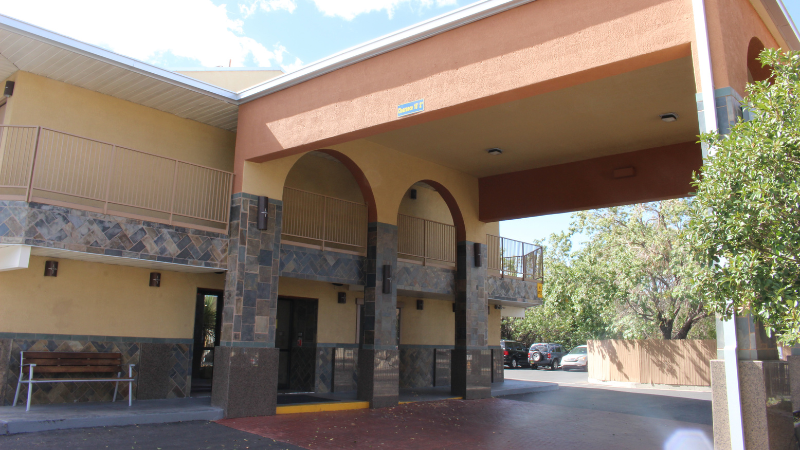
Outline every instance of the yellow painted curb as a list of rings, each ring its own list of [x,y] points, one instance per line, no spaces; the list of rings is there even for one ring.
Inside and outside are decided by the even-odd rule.
[[[369,402],[334,402],[330,403],[322,403],[280,406],[276,407],[276,415],[286,414],[309,413],[317,412],[340,411],[348,410],[365,409],[369,409]]]
[[[461,400],[464,398],[462,397],[453,397],[449,398],[431,400],[421,400],[413,401],[399,402],[399,404],[408,404],[422,402],[440,401],[445,400]]]

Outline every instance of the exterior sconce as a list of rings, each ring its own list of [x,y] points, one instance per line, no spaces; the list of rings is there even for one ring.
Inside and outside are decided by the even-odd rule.
[[[338,292],[337,295],[337,299],[339,304],[345,304],[346,302],[346,292]]]
[[[410,199],[414,200],[417,199],[417,190],[415,189],[411,189],[410,192]]]
[[[497,310],[501,310],[503,309],[502,305],[496,304],[495,303],[494,308]]]
[[[671,112],[669,113],[665,113],[660,115],[661,120],[668,123],[677,121],[679,116],[675,113]]]
[[[392,265],[383,265],[383,288],[382,290],[383,294],[392,294]]]
[[[8,81],[5,83],[4,92],[4,96],[7,97],[11,97],[13,94],[15,83],[14,81]]]
[[[452,305],[452,312],[455,313],[456,311],[456,305],[455,301]]]
[[[474,263],[475,267],[481,267],[481,247],[482,247],[480,243],[474,243]]]
[[[257,219],[257,230],[268,230],[268,198],[264,196],[258,196]]]
[[[152,287],[160,287],[161,278],[161,274],[156,272],[152,272],[154,273],[150,273],[149,286]]]
[[[58,262],[56,261],[46,261],[45,266],[44,276],[47,277],[57,277],[58,267]]]
[[[418,299],[416,302],[416,309],[419,310],[423,310],[424,308],[424,302],[422,299]]]

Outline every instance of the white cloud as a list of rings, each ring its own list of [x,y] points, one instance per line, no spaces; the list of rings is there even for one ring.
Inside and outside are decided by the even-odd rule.
[[[239,4],[239,8],[244,17],[246,18],[252,15],[259,8],[266,12],[281,10],[285,10],[291,13],[296,9],[297,5],[295,0],[249,0],[248,2]]]
[[[391,19],[397,7],[402,4],[409,4],[413,7],[427,8],[435,6],[438,7],[456,5],[459,0],[313,0],[318,9],[326,15],[331,16],[337,16],[347,20],[351,20],[359,15],[375,11],[380,11],[385,10]]]
[[[123,55],[146,61],[160,60],[166,54],[198,61],[203,66],[209,67],[220,66],[242,66],[249,57],[260,66],[265,67],[282,63],[286,48],[276,45],[270,49],[253,39],[243,35],[242,21],[231,19],[224,5],[216,6],[209,0],[144,0],[128,1],[106,0],[0,0],[0,13],[34,24],[82,41],[101,46]],[[294,8],[294,0],[260,0],[259,7],[263,3],[271,8],[280,9]]]

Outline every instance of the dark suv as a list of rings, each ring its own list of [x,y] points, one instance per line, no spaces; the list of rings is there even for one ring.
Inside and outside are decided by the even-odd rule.
[[[528,360],[525,345],[517,341],[501,340],[500,343],[504,356],[504,366],[516,369],[517,368],[528,365]]]
[[[539,367],[547,366],[551,368],[551,370],[558,370],[561,366],[561,359],[565,353],[561,345],[550,343],[533,343],[529,349],[528,358],[531,369],[535,370]]]

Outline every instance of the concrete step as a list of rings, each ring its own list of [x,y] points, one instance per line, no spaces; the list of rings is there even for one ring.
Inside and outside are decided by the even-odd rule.
[[[223,409],[210,405],[210,397],[194,398],[134,401],[132,406],[128,407],[127,402],[88,403],[47,405],[35,405],[26,413],[24,405],[15,407],[0,407],[0,435],[67,429],[149,424],[201,420],[220,420],[223,416]]]

